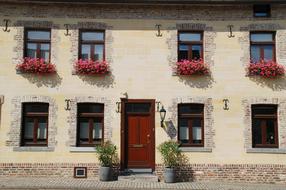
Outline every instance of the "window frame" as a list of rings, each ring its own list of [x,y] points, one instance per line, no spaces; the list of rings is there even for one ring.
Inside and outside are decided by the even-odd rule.
[[[201,103],[181,103],[179,104],[178,105],[178,133],[177,138],[180,143],[180,146],[183,147],[204,147],[205,142],[204,133],[205,128],[204,125],[204,119],[205,105]],[[202,130],[201,135],[202,141],[200,144],[192,143],[193,139],[192,132],[192,122],[189,121],[193,121],[195,119],[200,119],[201,121],[201,126]],[[180,139],[180,119],[188,119],[189,137],[189,142],[187,143],[182,143]],[[203,108],[202,113],[198,114],[181,114],[180,111],[180,106],[183,106],[181,105],[186,106],[184,105],[193,106],[202,106]]]
[[[49,103],[35,102],[24,102],[26,103],[22,103],[22,113],[21,132],[21,146],[39,146],[46,147],[48,146],[49,128]],[[47,122],[46,131],[46,139],[45,143],[38,143],[37,134],[38,136],[37,130],[39,126],[38,123],[38,119],[41,118],[45,118]],[[29,142],[26,138],[25,140],[25,122],[27,118],[32,118],[34,123],[33,130],[33,143]],[[25,110],[27,105],[39,105],[39,104],[43,105],[48,106],[48,112],[28,112]]]
[[[271,45],[273,46],[272,55],[273,53],[272,60],[272,61],[276,61],[276,31],[251,31],[249,36],[250,44],[250,59],[252,59],[252,51],[251,49],[252,45],[259,46]],[[272,41],[262,42],[253,42],[251,39],[251,35],[254,34],[272,34]],[[260,60],[263,59],[264,61],[264,48],[260,47]]]
[[[269,4],[254,4],[253,7],[253,17],[258,18],[270,18],[271,16],[271,5]],[[257,16],[256,13],[261,13],[257,10],[262,9],[262,6],[265,6],[267,10],[266,12],[266,16]]]
[[[94,59],[95,55],[94,53],[95,45],[103,45],[103,60],[101,61],[105,61],[106,59],[106,54],[105,50],[106,46],[105,41],[106,41],[105,37],[106,38],[105,30],[100,30],[84,29],[80,29],[79,32],[78,40],[79,44],[78,49],[78,58],[81,59],[82,59],[82,46],[83,44],[87,44],[91,45],[90,53],[91,55],[91,60],[95,61]],[[94,40],[86,41],[83,43],[82,37],[82,33],[84,33],[85,32],[99,32],[103,33],[103,40]]]
[[[188,60],[193,60],[189,58],[193,57],[192,56],[192,46],[195,45],[201,45],[202,48],[200,52],[201,56],[200,60],[201,59],[204,59],[204,31],[199,30],[195,31],[185,30],[180,30],[179,32],[178,30],[177,39],[178,44],[177,47],[177,60],[180,61],[179,59],[180,49],[180,45],[187,45],[188,47]],[[197,34],[199,33],[201,37],[201,40],[199,41],[181,41],[180,38],[180,34],[184,34],[185,33]]]
[[[51,30],[50,28],[24,28],[24,57],[28,57],[27,55],[27,51],[28,43],[33,43],[37,44],[36,57],[37,58],[41,59],[40,44],[49,44],[49,62],[51,62]],[[45,32],[49,32],[50,34],[50,40],[29,40],[28,37],[28,32],[30,31],[34,31]]]
[[[279,138],[278,133],[279,135],[278,128],[278,105],[274,104],[252,104],[251,107],[251,111],[252,125],[251,129],[252,135],[252,148],[279,148]],[[262,124],[260,124],[261,130],[261,139],[262,143],[260,144],[254,144],[253,138],[254,136],[254,121],[257,119],[261,119],[259,120],[265,122],[268,120],[274,120],[274,134],[276,138],[275,139],[275,144],[268,144],[266,143],[267,135],[267,126]],[[271,107],[276,109],[276,113],[273,115],[265,114],[257,115],[259,116],[254,115],[254,109],[259,109],[259,107],[268,107],[266,106]]]
[[[102,103],[87,103],[83,102],[81,103],[77,103],[77,127],[76,132],[77,130],[76,137],[76,146],[79,147],[94,147],[94,146],[103,144],[104,140],[104,104]],[[88,119],[89,127],[89,136],[88,143],[80,143],[80,123],[81,119]],[[95,143],[92,137],[92,132],[94,121],[97,119],[101,119],[102,131],[102,138],[100,139],[100,143]],[[98,105],[102,106],[102,113],[84,113],[86,112],[80,113],[79,110],[80,105],[84,105],[82,104],[88,105],[86,104],[94,105]],[[84,115],[81,115],[82,114]]]

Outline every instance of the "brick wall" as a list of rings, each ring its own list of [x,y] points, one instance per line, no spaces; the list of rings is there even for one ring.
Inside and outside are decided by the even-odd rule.
[[[218,181],[235,182],[258,183],[269,183],[286,184],[286,166],[284,165],[267,164],[263,165],[257,164],[193,164],[189,165],[180,166],[176,171],[178,181]],[[163,169],[164,169],[162,165],[156,165],[156,173],[162,181],[163,178]]]

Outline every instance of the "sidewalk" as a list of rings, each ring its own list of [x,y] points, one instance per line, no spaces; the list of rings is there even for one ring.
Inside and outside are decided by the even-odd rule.
[[[171,184],[166,184],[162,182],[150,182],[146,183],[142,182],[119,181],[107,182],[99,182],[98,180],[90,179],[82,179],[60,178],[0,178],[0,190],[7,189],[64,189],[93,189],[97,190],[104,189],[102,190],[110,189],[108,190],[116,189],[120,190],[127,189],[163,189],[167,190],[172,189],[182,189],[205,190],[286,190],[286,185],[248,184],[229,183],[221,182],[223,183],[215,182],[187,182]]]

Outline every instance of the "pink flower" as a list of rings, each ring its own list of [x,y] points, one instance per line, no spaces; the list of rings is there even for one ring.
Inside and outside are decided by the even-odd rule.
[[[77,61],[76,62],[74,66],[77,74],[87,74],[91,75],[98,74],[107,74],[105,73],[109,72],[109,65],[106,61],[102,61],[84,60],[81,59]]]
[[[202,59],[197,59],[199,60],[182,60],[176,63],[176,69],[178,74],[181,75],[206,75],[210,73],[209,66],[207,64],[206,65]]]
[[[44,59],[34,58],[25,57],[22,63],[17,65],[16,68],[18,70],[24,73],[31,73],[44,74],[48,74],[55,73],[56,72],[56,68],[54,64],[49,63],[45,63]]]
[[[284,66],[279,64],[274,61],[270,60],[264,61],[266,60],[260,60],[259,62],[255,62],[251,61],[247,68],[249,77],[250,76],[254,76],[255,75],[260,76],[266,78],[274,78],[280,76],[285,75],[285,68]]]

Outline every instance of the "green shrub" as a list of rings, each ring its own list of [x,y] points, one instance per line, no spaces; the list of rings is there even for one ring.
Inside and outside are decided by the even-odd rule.
[[[163,158],[163,160],[165,167],[168,167],[173,168],[178,165],[179,165],[180,160],[181,156],[181,150],[179,148],[179,144],[177,142],[173,141],[166,141],[158,146],[158,149],[161,154]]]
[[[101,145],[97,146],[96,151],[98,152],[96,152],[98,156],[99,161],[101,165],[101,166],[106,167],[112,167],[113,163],[116,161],[117,153],[116,146],[109,141],[108,141]]]

